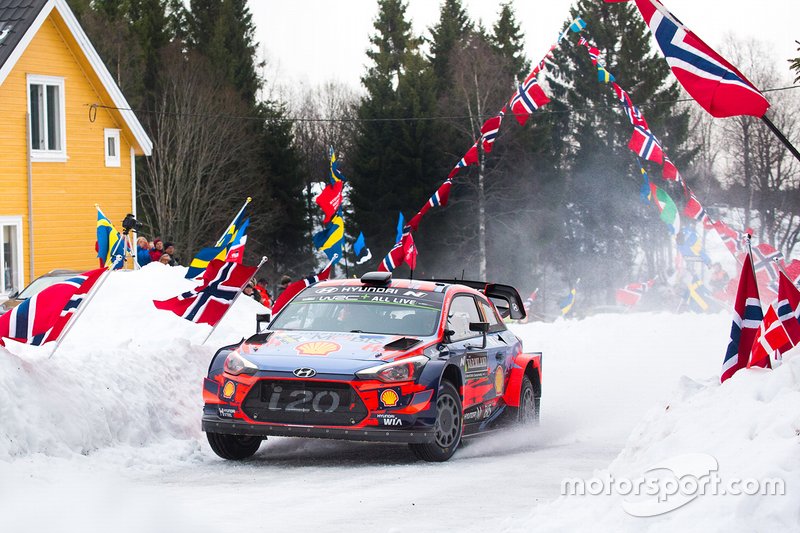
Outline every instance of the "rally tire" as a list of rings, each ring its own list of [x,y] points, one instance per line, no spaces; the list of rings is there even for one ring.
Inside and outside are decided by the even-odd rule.
[[[219,457],[229,460],[244,460],[254,455],[258,450],[262,441],[262,437],[223,434],[207,432],[207,439],[212,449]]]
[[[437,417],[434,431],[435,435],[433,443],[413,443],[408,445],[416,457],[427,462],[445,462],[455,453],[461,442],[463,427],[463,412],[461,399],[455,386],[450,381],[442,381],[437,396]]]
[[[529,377],[525,375],[522,380],[520,390],[519,407],[512,410],[513,419],[517,424],[527,426],[534,426],[539,425],[541,398],[537,396]]]

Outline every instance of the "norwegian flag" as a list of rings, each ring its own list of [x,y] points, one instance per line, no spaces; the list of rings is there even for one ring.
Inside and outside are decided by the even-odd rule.
[[[670,181],[682,181],[679,173],[677,168],[665,154],[664,156],[662,174],[663,179]]]
[[[643,283],[634,283],[627,285],[623,288],[617,289],[615,297],[616,301],[622,305],[626,305],[630,307],[637,305],[645,293],[652,288],[655,282],[655,278]]]
[[[643,158],[661,164],[663,161],[663,152],[659,142],[652,132],[649,129],[635,124],[633,133],[628,145],[629,149],[636,153]]]
[[[704,228],[709,229],[714,228],[714,224],[699,201],[691,190],[689,190],[689,200],[684,209],[684,214],[693,219],[702,222]]]
[[[202,279],[202,284],[194,289],[167,300],[161,301],[153,301],[156,308],[172,312],[181,317],[192,322],[208,324],[214,326],[220,321],[242,289],[257,271],[258,267],[243,266],[241,264],[214,259],[207,267]]]
[[[408,225],[404,230],[401,240],[396,243],[379,265],[378,271],[386,271],[391,272],[404,263],[407,257],[412,258],[415,266],[416,264],[416,248],[411,233],[411,229]]]
[[[767,243],[762,243],[752,248],[755,271],[757,275],[761,272],[765,272],[770,281],[778,281],[779,267],[776,261],[782,261],[784,257],[782,253]]]
[[[500,112],[497,116],[492,117],[485,121],[481,129],[481,139],[483,148],[486,153],[490,153],[492,151],[493,145],[497,137],[504,113]]]
[[[735,230],[726,225],[723,221],[719,220],[713,223],[713,227],[722,240],[724,245],[727,247],[732,254],[736,255],[744,251],[744,241],[747,234]]]
[[[531,79],[520,85],[509,103],[512,112],[520,125],[524,126],[532,113],[540,107],[548,103],[550,100],[535,79]]]
[[[789,340],[777,349],[778,359],[784,353],[793,347],[800,343],[800,292],[783,271],[779,276],[779,286],[777,300],[774,305],[777,314],[788,336]]]
[[[683,87],[701,107],[715,117],[727,117],[740,115],[763,116],[770,104],[756,87],[738,70],[687,28],[664,7],[658,0],[635,0],[638,8],[659,45],[673,73]]]
[[[477,141],[466,153],[459,161],[451,171],[448,175],[448,179],[453,178],[461,169],[471,165],[477,164],[478,160]]]
[[[721,382],[723,382],[732,376],[738,370],[747,366],[755,338],[763,317],[757,284],[749,254],[748,254],[743,264],[736,296],[729,344],[725,355],[722,369]]]
[[[272,312],[273,316],[279,312],[282,308],[304,289],[321,281],[329,280],[332,267],[337,257],[330,260],[327,264],[318,274],[301,279],[288,284],[282,293],[277,297],[272,306]]]
[[[752,347],[747,368],[753,367],[772,368],[770,360],[771,355],[782,347],[791,343],[789,336],[773,305],[770,305],[758,329],[755,340]]]
[[[416,266],[417,255],[417,249],[414,242],[413,235],[409,232],[407,236],[407,240],[406,244],[404,248],[404,262],[408,265],[411,270],[414,270]]]
[[[337,212],[341,208],[343,196],[342,194],[344,182],[343,180],[338,180],[327,185],[319,195],[314,200],[325,214],[323,224],[327,224]]]
[[[0,338],[10,338],[27,344],[38,345],[58,340],[67,325],[83,302],[86,296],[107,268],[100,268],[76,276],[50,286],[20,304],[0,317]]]
[[[796,259],[792,259],[785,267],[786,274],[788,275],[789,280],[795,283],[800,282],[800,260]]]
[[[447,179],[428,200],[428,205],[431,207],[446,206],[448,201],[450,192],[452,185],[452,179]]]
[[[623,105],[623,109],[631,124],[634,126],[638,125],[648,129],[650,129],[645,119],[643,114],[638,107],[634,105],[628,93],[620,86],[616,82],[612,82],[611,84],[619,102]]]

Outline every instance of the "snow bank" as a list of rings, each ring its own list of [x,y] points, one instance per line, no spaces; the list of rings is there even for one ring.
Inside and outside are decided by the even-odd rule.
[[[37,453],[58,456],[89,453],[100,448],[122,444],[140,446],[165,438],[195,438],[200,435],[201,383],[211,357],[218,347],[252,333],[255,328],[255,314],[266,310],[253,299],[240,297],[206,345],[200,345],[211,330],[210,326],[194,324],[152,305],[152,299],[166,299],[193,287],[195,282],[183,279],[186,270],[153,263],[138,271],[112,273],[54,356],[49,358],[53,346],[34,347],[10,342],[8,349],[0,352],[0,460]]]
[[[523,529],[586,531],[739,531],[800,530],[800,511],[796,491],[800,481],[800,353],[788,354],[784,364],[775,370],[753,369],[741,371],[721,386],[716,376],[702,381],[683,377],[668,401],[652,409],[631,434],[624,449],[607,469],[593,474],[595,478],[636,479],[666,460],[685,454],[707,454],[716,458],[723,491],[732,480],[754,480],[764,487],[766,479],[780,479],[785,485],[785,495],[744,495],[723,494],[710,489],[683,506],[661,515],[648,517],[633,517],[623,510],[622,501],[638,501],[634,496],[622,496],[615,490],[606,495],[569,495],[535,509]]]

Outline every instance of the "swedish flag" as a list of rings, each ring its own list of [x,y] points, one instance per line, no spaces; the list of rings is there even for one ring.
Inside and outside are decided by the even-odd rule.
[[[687,302],[691,311],[699,313],[707,312],[711,309],[710,296],[702,281],[700,280],[696,280],[692,283],[687,285],[688,292],[687,297]]]
[[[323,230],[313,235],[313,243],[316,248],[324,252],[329,259],[336,260],[342,256],[342,250],[344,239],[344,222],[342,216],[339,214],[333,217],[329,223],[325,226]]]
[[[247,207],[252,200],[249,196],[245,203],[223,234],[213,247],[207,247],[202,249],[193,257],[185,276],[186,279],[194,279],[203,273],[211,261],[215,259],[226,260],[230,247],[239,242],[244,235],[250,220],[244,218]]]
[[[335,153],[335,152],[332,146],[329,151],[330,155],[330,181],[332,185],[339,181],[347,181],[345,177],[342,173],[338,168],[338,164]]]
[[[615,77],[601,65],[597,64],[598,76],[598,81],[602,82],[607,83],[615,81]]]
[[[561,309],[562,316],[566,316],[571,310],[574,304],[576,295],[576,289],[572,288],[566,298],[561,301],[559,305]]]
[[[118,231],[116,231],[109,219],[104,215],[97,205],[97,227],[96,232],[98,248],[98,252],[97,256],[103,263],[106,268],[113,266],[116,270],[123,267],[126,250],[125,241]]]

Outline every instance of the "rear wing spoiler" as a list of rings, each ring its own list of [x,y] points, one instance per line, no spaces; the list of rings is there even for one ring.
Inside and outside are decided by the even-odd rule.
[[[467,286],[480,292],[490,299],[497,309],[503,318],[509,317],[517,320],[526,318],[526,314],[521,296],[513,286],[501,284],[475,281],[452,279],[428,279],[433,282]]]

